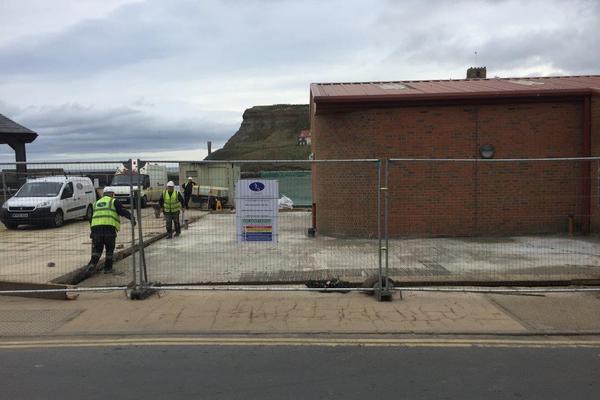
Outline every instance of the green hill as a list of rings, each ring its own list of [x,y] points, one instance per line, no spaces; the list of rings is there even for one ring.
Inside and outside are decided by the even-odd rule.
[[[310,146],[298,146],[297,141],[300,130],[309,129],[309,105],[273,105],[271,106],[256,106],[246,110],[243,115],[243,120],[239,129],[227,142],[222,149],[217,150],[205,159],[210,160],[279,160],[283,159],[290,160],[307,160],[311,152]],[[298,164],[284,167],[298,169]],[[308,169],[307,165],[301,169]]]

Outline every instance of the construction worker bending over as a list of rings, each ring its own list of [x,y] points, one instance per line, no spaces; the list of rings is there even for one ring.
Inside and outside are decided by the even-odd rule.
[[[171,239],[173,237],[172,232],[172,225],[175,224],[176,237],[181,234],[181,228],[179,219],[180,213],[184,203],[184,199],[180,193],[174,190],[174,182],[168,181],[166,190],[162,194],[159,200],[159,204],[163,211],[166,223],[167,239]]]
[[[120,215],[132,221],[132,226],[135,226],[135,219],[131,215],[114,196],[114,192],[109,189],[104,191],[103,196],[94,204],[93,215],[90,224],[91,228],[92,250],[92,255],[87,267],[87,273],[92,273],[95,269],[105,247],[106,251],[106,256],[103,270],[105,274],[113,272],[113,255],[115,247],[116,236],[120,228]]]

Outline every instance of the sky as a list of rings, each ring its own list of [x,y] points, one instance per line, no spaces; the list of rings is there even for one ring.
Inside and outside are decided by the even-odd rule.
[[[133,157],[158,160],[197,160],[206,157],[206,141],[211,140],[217,149],[239,128],[244,110],[255,105],[308,103],[310,82],[395,81],[400,80],[464,78],[468,66],[487,66],[489,77],[600,74],[600,0],[539,1],[393,0],[67,0],[0,0],[0,113],[37,132],[40,137],[28,147],[28,160],[119,160]],[[14,153],[7,145],[0,145],[0,161],[14,161]]]

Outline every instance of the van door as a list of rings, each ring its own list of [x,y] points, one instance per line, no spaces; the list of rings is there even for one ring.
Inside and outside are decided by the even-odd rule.
[[[75,194],[74,196],[76,201],[77,207],[77,211],[75,215],[78,217],[84,217],[89,203],[87,200],[86,190],[83,181],[75,181],[74,184],[75,190]]]
[[[82,205],[81,194],[81,190],[77,190],[76,186],[72,182],[68,182],[64,187],[61,199],[63,206],[65,220],[77,218],[82,216],[85,212],[85,206]]]

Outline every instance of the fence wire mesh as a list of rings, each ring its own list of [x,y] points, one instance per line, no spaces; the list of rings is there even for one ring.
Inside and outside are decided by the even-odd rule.
[[[27,288],[27,284],[45,285],[77,283],[77,272],[89,262],[91,253],[90,220],[94,204],[101,194],[101,188],[111,184],[120,161],[106,161],[102,162],[64,162],[19,164],[13,163],[0,164],[0,173],[2,185],[0,196],[1,207],[0,250],[2,257],[0,261],[0,289]],[[131,227],[125,223],[117,240],[115,253],[123,258],[131,244],[129,233]]]
[[[379,163],[354,161],[342,162],[228,162],[207,163],[197,162],[179,163],[179,175],[178,188],[185,198],[184,183],[192,180],[193,184],[188,206],[181,213],[181,236],[175,236],[177,227],[173,226],[173,240],[167,237],[146,250],[148,281],[165,284],[230,283],[301,283],[331,280],[357,283],[378,270],[377,216],[377,182]],[[285,191],[290,188],[278,178],[310,174],[313,182],[318,181],[313,188],[309,185],[295,186],[293,191]],[[353,208],[357,211],[340,220],[338,216],[339,210]]]
[[[475,159],[390,159],[387,172],[388,197],[387,216],[389,244],[389,276],[402,281],[439,282],[529,282],[595,280],[600,279],[600,219],[598,175],[599,159],[571,158],[518,160],[502,159],[479,160]]]
[[[0,164],[1,190],[0,292],[28,289],[55,290],[54,284],[77,284],[80,288],[121,288],[143,278],[152,283],[162,285],[284,283],[301,283],[319,287],[354,287],[378,275],[380,265],[397,284],[434,283],[597,282],[600,278],[600,212],[599,159],[482,160],[390,159],[385,169],[377,160],[280,161],[140,161],[137,175],[129,176],[121,161]],[[111,187],[125,208],[137,214],[138,224],[133,233],[131,223],[123,218],[116,241],[113,274],[100,274],[105,254],[92,274],[84,272],[92,254],[89,221],[91,209],[106,187]],[[170,180],[185,200],[179,218],[181,234],[169,240],[164,213],[158,202]],[[192,180],[192,191],[186,197],[184,183]],[[144,257],[138,257],[141,242],[144,246]],[[268,193],[256,203],[257,192]],[[131,202],[131,187],[137,200]],[[385,194],[386,202],[380,201],[380,193]],[[132,208],[139,203],[139,214]]]
[[[81,287],[100,288],[124,287],[140,277],[139,247],[143,240],[147,281],[163,285],[218,283],[308,283],[317,286],[328,280],[340,287],[353,286],[378,273],[379,266],[378,195],[380,164],[377,160],[353,161],[314,162],[306,161],[214,162],[192,161],[187,162],[139,161],[137,174],[130,176],[121,162],[71,163],[31,163],[27,165],[2,164],[3,189],[2,228],[2,249],[4,256],[0,262],[0,290],[31,289],[27,284],[76,284]],[[105,252],[93,273],[85,272],[92,252],[89,220],[92,207],[106,187],[111,187],[124,207],[134,213],[139,202],[138,225],[132,234],[131,223],[124,218],[117,236],[113,274],[99,274],[106,259]],[[167,233],[165,209],[158,204],[169,180],[174,182],[176,192],[182,195],[184,204],[179,214],[180,236],[173,220],[172,236]],[[267,195],[256,202],[252,184],[264,185]],[[296,185],[284,179],[302,177],[303,185]],[[186,194],[185,185],[188,181],[192,183],[191,192]],[[53,290],[49,285],[39,290]],[[135,199],[131,202],[131,185]]]

